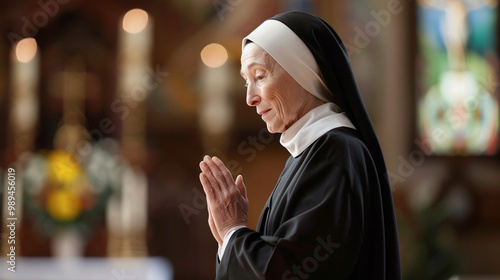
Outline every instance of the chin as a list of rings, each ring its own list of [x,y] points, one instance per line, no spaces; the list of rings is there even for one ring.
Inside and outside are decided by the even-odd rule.
[[[271,133],[273,134],[278,133],[282,133],[283,131],[279,129],[275,129],[277,128],[275,127],[271,124],[266,124],[267,126],[267,130]]]
[[[277,132],[272,129],[268,127],[267,128],[268,132],[272,134],[276,133]]]

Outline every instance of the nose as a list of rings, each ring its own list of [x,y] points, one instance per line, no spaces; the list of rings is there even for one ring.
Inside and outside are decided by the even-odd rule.
[[[258,93],[252,84],[249,84],[247,88],[246,101],[248,106],[256,106],[260,103],[261,99]]]

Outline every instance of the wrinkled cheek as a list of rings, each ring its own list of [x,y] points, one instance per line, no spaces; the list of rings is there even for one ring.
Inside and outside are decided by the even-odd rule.
[[[273,125],[274,129],[276,132],[280,132],[280,131],[284,130],[285,125],[285,121],[283,117],[284,117],[283,114],[282,115],[280,111],[280,114],[277,114],[275,117],[273,121]]]
[[[287,116],[287,112],[284,110],[282,108],[279,112],[278,118],[281,125],[285,125],[287,121],[288,117]]]
[[[269,102],[274,112],[274,116],[273,116],[270,124],[275,131],[273,132],[280,132],[284,128],[286,120],[287,113],[285,109],[286,105],[285,101],[280,95],[275,92],[274,93],[274,94],[269,96]]]

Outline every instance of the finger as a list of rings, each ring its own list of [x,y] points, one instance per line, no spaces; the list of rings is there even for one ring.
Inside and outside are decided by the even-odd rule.
[[[204,161],[210,169],[211,173],[217,182],[220,191],[225,192],[228,190],[229,186],[225,178],[225,176],[220,170],[213,160],[211,159],[213,158],[208,157],[208,158],[204,160]]]
[[[236,185],[238,189],[239,190],[241,195],[246,199],[247,199],[247,190],[245,184],[244,184],[242,175],[238,175],[236,181]]]
[[[203,173],[207,175],[211,175],[212,173],[209,167],[205,161],[201,161],[199,165],[201,170],[202,170]]]
[[[216,197],[216,195],[211,183],[209,181],[207,178],[206,174],[202,173],[200,173],[199,177],[204,191],[207,196],[207,203],[210,204],[210,202],[208,201],[215,199]]]
[[[200,167],[206,174],[211,176],[215,179],[214,173],[212,169],[214,164],[210,162],[212,162],[211,157],[210,157],[206,155],[203,160],[203,161],[200,162]]]
[[[225,165],[219,158],[215,157],[212,158],[212,159],[215,164],[222,173],[228,186],[234,185],[234,180],[232,175],[228,168]]]
[[[208,181],[211,185],[215,192],[216,191],[220,191],[221,188],[220,187],[218,182],[216,178],[213,174],[207,163],[204,161],[203,160],[200,164],[200,167],[206,177]]]

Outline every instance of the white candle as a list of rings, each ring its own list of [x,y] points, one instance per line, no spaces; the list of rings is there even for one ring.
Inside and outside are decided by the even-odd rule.
[[[140,169],[125,168],[122,183],[122,210],[123,232],[130,234],[133,236],[138,233],[139,235],[145,231],[147,223],[147,179],[144,173]]]
[[[15,139],[14,146],[14,150],[17,155],[25,151],[30,151],[33,147],[34,136],[35,127],[37,123],[38,115],[38,101],[37,90],[39,78],[39,57],[36,40],[32,38],[25,38],[17,43],[12,49],[11,62],[11,78],[12,84],[11,93],[11,109],[9,119],[10,131],[12,134],[10,139]]]
[[[122,128],[122,139],[123,151],[128,155],[134,153],[133,157],[144,155],[146,151],[145,136],[145,130],[146,122],[145,117],[146,111],[142,103],[151,89],[148,83],[150,73],[148,73],[152,43],[152,23],[147,12],[140,9],[134,9],[129,11],[124,15],[120,29],[119,52],[119,64],[118,68],[119,72],[119,96],[128,106],[130,113],[121,115],[123,123]]]
[[[203,63],[200,73],[201,94],[200,101],[200,122],[203,134],[203,141],[206,149],[221,148],[225,150],[228,138],[226,134],[232,126],[234,116],[233,107],[231,103],[230,93],[232,81],[231,71],[233,70],[227,62],[228,58],[228,54],[226,49],[222,45],[213,43],[206,46],[202,51],[200,55]]]
[[[120,30],[119,47],[119,82],[118,86],[120,99],[129,107],[129,114],[122,115],[122,150],[125,157],[129,159],[144,159],[146,155],[146,109],[143,101],[151,89],[149,65],[152,45],[152,23],[147,12],[139,9],[133,9],[126,13],[123,18]],[[124,172],[122,179],[121,218],[122,235],[126,238],[144,238],[147,222],[147,178],[140,169],[134,169],[127,167]]]

